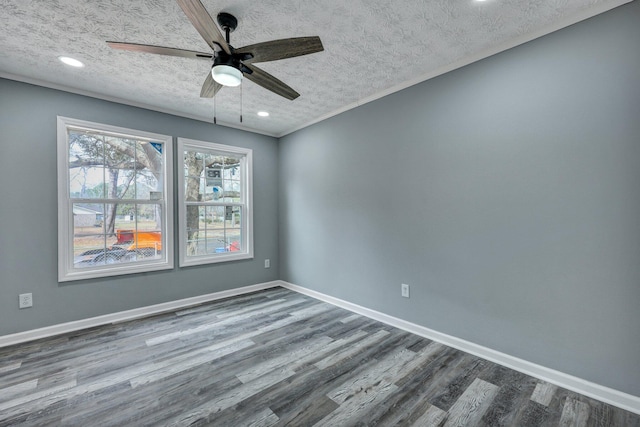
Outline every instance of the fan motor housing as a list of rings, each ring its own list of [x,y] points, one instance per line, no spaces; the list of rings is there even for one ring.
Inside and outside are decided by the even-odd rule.
[[[239,59],[231,55],[228,55],[225,51],[221,51],[217,53],[217,54],[214,60],[213,66],[223,65],[227,65],[235,68],[240,69],[241,64]]]

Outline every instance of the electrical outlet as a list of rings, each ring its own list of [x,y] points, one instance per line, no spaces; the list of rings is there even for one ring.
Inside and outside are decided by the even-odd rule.
[[[409,298],[409,285],[407,284],[401,284],[401,293],[402,297]]]
[[[23,294],[19,294],[19,307],[20,309],[32,307],[33,305],[32,293],[27,293]]]
[[[264,268],[270,268],[270,259],[265,259],[264,262]]]

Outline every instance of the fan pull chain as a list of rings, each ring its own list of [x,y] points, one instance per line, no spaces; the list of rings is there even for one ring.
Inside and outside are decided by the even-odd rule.
[[[240,123],[244,122],[243,121],[243,115],[242,117],[243,108],[243,85],[240,85],[240,91],[241,91],[240,95],[241,100],[240,105]]]
[[[215,124],[217,124],[216,113],[216,99],[215,94],[213,99],[214,103],[214,107],[213,122]]]

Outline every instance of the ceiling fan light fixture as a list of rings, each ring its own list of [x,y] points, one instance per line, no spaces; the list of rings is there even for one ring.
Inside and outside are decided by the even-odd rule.
[[[229,65],[222,64],[220,65],[215,65],[212,69],[212,76],[215,81],[220,84],[224,86],[229,86],[234,87],[240,85],[242,80],[242,72],[238,69],[234,67]]]

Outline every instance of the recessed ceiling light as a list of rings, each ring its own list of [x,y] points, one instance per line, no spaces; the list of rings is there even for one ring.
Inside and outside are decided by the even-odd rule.
[[[75,67],[84,67],[84,64],[80,61],[76,59],[69,57],[65,56],[61,56],[57,58],[65,64],[68,65]]]
[[[257,114],[258,116],[263,117],[268,117],[269,115],[269,113],[265,111],[259,111]]]

